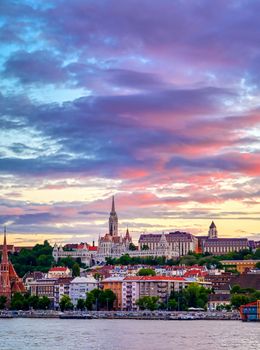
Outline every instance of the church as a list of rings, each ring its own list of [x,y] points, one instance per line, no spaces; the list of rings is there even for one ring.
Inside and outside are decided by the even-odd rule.
[[[127,228],[125,236],[119,235],[118,230],[118,217],[115,208],[115,200],[113,195],[112,200],[112,205],[108,225],[108,233],[101,237],[99,237],[98,244],[98,249],[96,257],[96,260],[104,261],[105,257],[119,257],[129,251],[129,246],[131,242],[132,244],[132,239]]]
[[[22,281],[18,276],[11,262],[9,261],[7,244],[6,239],[6,228],[4,228],[4,240],[3,244],[2,257],[0,267],[0,296],[4,296],[7,298],[7,302],[9,303],[13,294],[17,292],[21,293],[25,293],[26,291],[25,287]]]

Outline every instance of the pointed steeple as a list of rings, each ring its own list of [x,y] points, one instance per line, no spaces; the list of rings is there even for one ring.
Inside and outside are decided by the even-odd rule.
[[[215,224],[213,220],[209,228],[208,234],[208,238],[211,239],[218,238],[218,234],[216,225]]]
[[[115,213],[115,207],[114,194],[112,197],[112,204],[111,213]]]
[[[109,220],[109,235],[114,236],[118,236],[118,218],[115,209],[115,203],[114,196],[112,196],[112,205]]]
[[[216,226],[213,220],[210,226],[210,228],[215,228]]]
[[[11,262],[9,261],[8,256],[8,251],[6,235],[6,227],[4,227],[4,237],[2,253],[2,258],[0,266],[0,295],[4,295],[7,299],[7,303],[9,303],[10,302],[12,293],[19,292],[20,292],[24,293],[26,290],[21,279],[18,276]]]
[[[128,225],[127,228],[125,236],[125,240],[128,240],[130,243],[131,241],[132,240],[129,232]]]
[[[6,264],[7,262],[8,264],[8,251],[6,239],[6,225],[4,228],[4,239],[3,243],[2,256],[2,263]]]

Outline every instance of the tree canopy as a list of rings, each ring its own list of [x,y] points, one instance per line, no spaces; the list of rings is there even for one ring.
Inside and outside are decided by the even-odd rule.
[[[98,310],[102,309],[111,310],[113,307],[114,301],[116,300],[116,296],[114,292],[112,290],[108,289],[103,290],[99,289],[94,289],[86,294],[86,306],[88,310]]]
[[[142,268],[138,271],[137,276],[154,276],[156,275],[155,270],[154,270],[150,268]]]

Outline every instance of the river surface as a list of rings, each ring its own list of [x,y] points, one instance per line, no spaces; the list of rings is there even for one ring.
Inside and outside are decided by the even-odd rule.
[[[260,349],[260,323],[243,323],[239,321],[172,321],[150,320],[109,320],[103,319],[93,320],[71,320],[49,319],[20,319],[0,319],[0,349],[3,350],[77,350],[139,350],[143,349],[156,350],[219,350],[227,349],[256,350]]]

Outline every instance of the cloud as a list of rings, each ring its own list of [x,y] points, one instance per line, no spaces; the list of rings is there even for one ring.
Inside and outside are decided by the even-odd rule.
[[[66,81],[66,73],[62,67],[62,62],[59,58],[54,56],[50,51],[45,50],[33,51],[35,52],[18,51],[13,53],[8,59],[5,63],[5,67],[4,74],[7,77],[13,77],[18,79],[22,84],[41,83],[60,83]]]
[[[184,226],[196,231],[202,229],[201,217],[206,223],[213,216],[229,222],[229,218],[250,218],[253,223],[259,209],[259,80],[259,44],[260,34],[258,14],[260,7],[256,1],[219,1],[212,3],[206,0],[183,0],[158,2],[145,0],[122,1],[116,0],[107,1],[77,0],[68,3],[62,0],[37,3],[29,1],[4,1],[0,5],[1,19],[0,100],[0,201],[2,220],[14,220],[14,230],[36,232],[96,233],[107,229],[107,218],[104,214],[109,207],[111,194],[116,194],[122,220],[132,224],[136,230],[146,228],[150,230]],[[249,221],[242,230],[256,232]],[[191,223],[185,225],[180,218],[190,219]],[[234,231],[239,228],[234,220]]]

